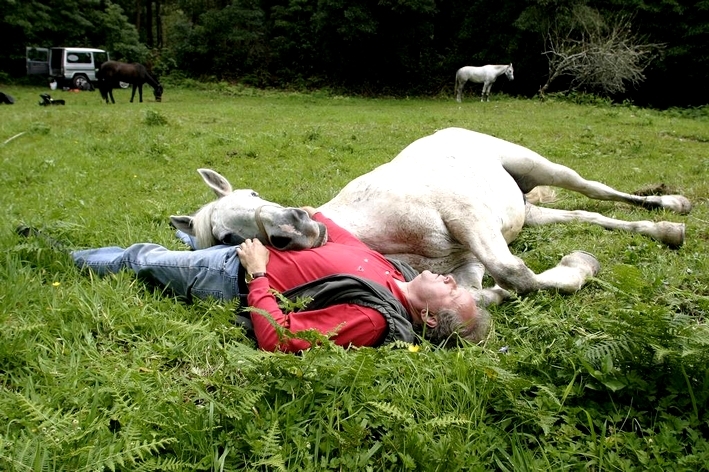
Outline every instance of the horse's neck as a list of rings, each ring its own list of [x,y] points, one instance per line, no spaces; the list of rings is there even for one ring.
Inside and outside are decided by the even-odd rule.
[[[150,85],[155,89],[160,85],[159,83],[150,73],[146,72],[145,76],[146,82]]]
[[[495,76],[497,77],[505,73],[509,67],[509,65],[498,65],[494,66],[496,69]]]

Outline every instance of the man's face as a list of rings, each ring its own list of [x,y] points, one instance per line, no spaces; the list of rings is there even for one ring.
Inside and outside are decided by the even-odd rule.
[[[411,287],[417,294],[421,300],[424,300],[429,311],[433,313],[437,313],[442,309],[454,309],[461,315],[461,321],[466,322],[474,318],[477,312],[476,304],[472,295],[468,290],[458,287],[457,283],[451,275],[445,275],[435,274],[425,270],[411,281]]]

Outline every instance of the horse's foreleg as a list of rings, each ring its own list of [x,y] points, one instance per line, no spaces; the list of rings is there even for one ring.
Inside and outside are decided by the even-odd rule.
[[[511,174],[523,192],[527,193],[537,186],[543,185],[554,186],[578,192],[592,199],[623,202],[648,209],[666,209],[681,214],[689,213],[691,209],[691,202],[682,195],[659,195],[643,196],[633,195],[616,190],[600,182],[586,180],[575,171],[565,166],[554,163],[536,154],[530,154],[520,157],[503,156],[502,161],[503,167]]]
[[[491,214],[489,219],[478,213],[474,225],[464,227],[450,221],[448,226],[454,238],[469,248],[472,253],[484,266],[499,287],[496,288],[500,299],[504,298],[504,290],[511,290],[521,294],[548,289],[553,289],[569,293],[579,290],[589,278],[596,275],[600,267],[596,259],[589,254],[576,252],[564,257],[558,266],[537,275],[526,266],[522,260],[512,254],[501,231],[495,229],[499,223]]]
[[[564,257],[557,266],[537,275],[527,267],[521,259],[511,254],[503,236],[499,235],[494,241],[480,241],[481,245],[475,248],[475,254],[483,263],[494,279],[499,289],[512,290],[520,294],[541,290],[556,290],[566,293],[572,293],[579,290],[586,282],[590,278],[596,275],[600,269],[600,263],[590,254],[578,251]]]
[[[637,233],[654,239],[672,248],[680,247],[684,243],[685,231],[685,225],[681,223],[642,221],[626,221],[610,218],[597,213],[580,210],[572,210],[572,211],[540,207],[530,204],[526,204],[526,212],[525,225],[532,226],[560,223],[580,222],[598,225],[609,230],[620,230]]]
[[[139,100],[141,104],[143,102],[142,91],[142,84],[138,86],[139,94]]]
[[[482,92],[482,96],[481,101],[489,101],[489,95],[490,91],[491,83],[487,82],[484,82]]]
[[[137,86],[134,83],[132,86],[132,91],[130,101],[130,103],[133,103],[134,99],[134,98],[136,91]]]

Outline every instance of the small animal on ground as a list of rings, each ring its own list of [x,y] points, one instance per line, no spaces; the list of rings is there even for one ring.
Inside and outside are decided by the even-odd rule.
[[[15,98],[10,95],[3,92],[0,92],[0,104],[14,104],[15,102]]]
[[[512,63],[505,65],[486,65],[481,67],[467,66],[461,68],[457,71],[455,79],[455,84],[456,102],[462,103],[462,93],[466,82],[483,83],[481,101],[489,101],[490,92],[492,84],[496,81],[498,77],[504,74],[510,81],[514,80],[514,71]]]
[[[65,100],[61,99],[52,99],[50,95],[46,93],[43,94],[39,94],[42,99],[39,103],[40,106],[63,105],[65,105]]]
[[[585,179],[572,169],[550,161],[530,149],[495,137],[460,128],[448,128],[414,141],[390,161],[351,181],[332,199],[318,208],[327,216],[382,254],[408,263],[418,270],[453,275],[458,283],[470,290],[481,305],[500,303],[514,293],[523,294],[540,290],[557,290],[564,293],[575,292],[600,271],[599,261],[589,252],[576,251],[564,256],[556,266],[537,274],[510,251],[508,244],[515,240],[525,226],[578,222],[598,225],[606,229],[633,232],[652,238],[671,248],[682,246],[685,236],[685,224],[663,221],[625,221],[582,210],[565,210],[541,206],[529,198],[535,189],[553,186],[575,191],[594,199],[621,202],[649,209],[665,209],[684,215],[691,210],[691,202],[682,195],[635,195],[616,190],[600,182]],[[251,238],[276,246],[262,220],[276,221],[280,213],[295,211],[263,199],[253,190],[233,190],[228,180],[211,169],[200,169],[199,173],[219,198],[205,205],[192,216],[171,216],[172,225],[194,236],[199,248]],[[289,221],[291,235],[302,235],[313,229],[307,218]],[[301,239],[299,245],[289,245],[289,249],[308,248],[324,239],[322,235]],[[483,288],[483,277],[487,272],[494,281],[494,286]],[[287,235],[280,234],[277,245],[285,248]]]
[[[96,75],[98,82],[99,90],[103,99],[108,103],[110,98],[111,103],[116,103],[113,94],[113,89],[120,88],[119,82],[127,83],[132,85],[132,90],[130,102],[134,101],[135,94],[137,89],[139,93],[139,101],[143,103],[143,84],[147,83],[153,88],[155,100],[160,103],[163,93],[163,87],[155,77],[147,71],[144,65],[137,63],[126,63],[115,61],[105,61],[100,67]]]

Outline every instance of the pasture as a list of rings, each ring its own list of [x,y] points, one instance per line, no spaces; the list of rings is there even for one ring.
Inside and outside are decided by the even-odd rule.
[[[0,340],[0,469],[5,470],[513,470],[701,470],[709,461],[709,264],[706,254],[709,235],[709,114],[706,109],[662,112],[596,102],[581,105],[568,102],[519,100],[496,94],[490,103],[452,98],[392,100],[262,91],[220,84],[166,86],[162,102],[129,103],[129,90],[115,90],[116,105],[106,105],[98,92],[52,92],[52,98],[67,100],[63,107],[39,107],[40,87],[2,87],[17,103],[0,106],[1,205]],[[593,253],[602,265],[598,276],[574,296],[541,291],[491,308],[495,325],[482,344],[444,351],[427,344],[344,351],[328,342],[299,356],[260,352],[233,323],[233,306],[204,301],[189,305],[153,290],[126,274],[100,279],[81,272],[41,241],[18,239],[13,230],[20,222],[40,227],[77,248],[150,241],[182,249],[169,225],[169,214],[189,214],[214,197],[195,170],[204,166],[220,172],[236,187],[254,188],[265,198],[287,205],[321,205],[353,178],[392,158],[413,140],[448,126],[468,128],[521,144],[590,178],[630,192],[659,183],[689,198],[695,206],[689,215],[653,212],[561,191],[552,206],[567,209],[583,208],[617,218],[680,221],[687,225],[685,246],[675,251],[645,237],[577,224],[527,228],[510,248],[537,272],[555,265],[562,256],[578,249]]]

